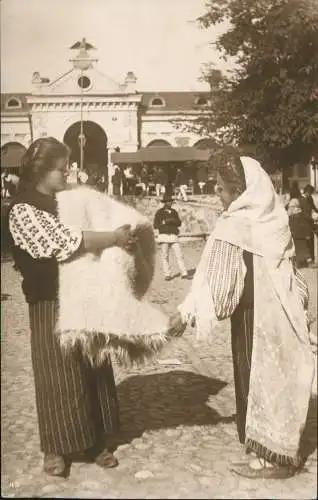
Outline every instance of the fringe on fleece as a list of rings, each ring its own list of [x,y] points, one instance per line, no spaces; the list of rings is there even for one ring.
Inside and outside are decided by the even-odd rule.
[[[264,446],[251,439],[247,439],[245,445],[247,447],[245,448],[255,452],[258,456],[273,464],[284,466],[292,466],[298,468],[303,464],[304,460],[300,455],[294,458],[286,455],[283,455],[273,452]]]
[[[100,367],[108,358],[111,354],[119,364],[125,367],[140,366],[144,365],[153,355],[162,349],[162,348],[169,340],[167,334],[160,333],[149,336],[144,336],[140,335],[132,336],[108,334],[104,334],[99,332],[88,332],[84,330],[70,330],[66,331],[57,331],[56,333],[62,349],[66,352],[74,351],[79,348],[84,358],[88,359],[92,367]]]

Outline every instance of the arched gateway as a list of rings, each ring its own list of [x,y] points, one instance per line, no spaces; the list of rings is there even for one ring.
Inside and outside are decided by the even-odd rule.
[[[104,176],[107,183],[108,171],[107,169],[108,161],[107,136],[105,132],[101,126],[92,121],[84,121],[83,124],[84,146],[83,151],[83,166],[85,171],[90,175],[100,177]],[[80,166],[80,144],[81,122],[79,121],[70,126],[65,133],[64,137],[64,141],[71,150],[70,163],[76,162],[79,168]]]

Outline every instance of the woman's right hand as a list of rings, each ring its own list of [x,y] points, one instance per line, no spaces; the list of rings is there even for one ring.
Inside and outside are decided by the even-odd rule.
[[[127,224],[120,227],[115,230],[115,245],[128,251],[130,251],[133,246],[134,242],[135,244],[135,239],[131,231],[131,226]]]

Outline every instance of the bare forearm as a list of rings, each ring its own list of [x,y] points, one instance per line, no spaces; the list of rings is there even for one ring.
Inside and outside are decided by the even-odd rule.
[[[107,248],[117,245],[117,237],[115,231],[106,232],[98,231],[83,231],[83,250],[89,252],[100,251]]]

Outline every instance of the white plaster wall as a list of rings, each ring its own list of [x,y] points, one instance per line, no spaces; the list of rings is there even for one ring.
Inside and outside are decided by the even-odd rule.
[[[113,148],[118,146],[123,150],[131,151],[137,149],[138,138],[137,119],[137,112],[135,109],[115,110],[106,110],[101,111],[93,109],[83,111],[83,121],[88,120],[96,123],[105,131],[108,142],[108,146]],[[80,120],[80,110],[69,110],[65,111],[59,110],[51,110],[53,111],[34,112],[32,113],[34,128],[34,139],[44,135],[56,137],[57,139],[62,141],[67,130],[72,125]]]
[[[165,140],[171,144],[171,146],[178,147],[183,146],[190,147],[201,138],[191,131],[185,130],[182,126],[179,130],[173,121],[177,118],[180,124],[180,117],[174,117],[168,118],[164,116],[150,117],[146,116],[141,119],[141,143],[142,147],[147,147],[148,144],[154,140],[160,139]],[[183,123],[185,124],[188,120],[185,119]]]
[[[17,142],[21,144],[27,148],[30,144],[31,140],[30,128],[28,120],[23,119],[19,121],[13,121],[11,118],[7,119],[3,118],[1,121],[1,148],[5,144],[11,142]]]

